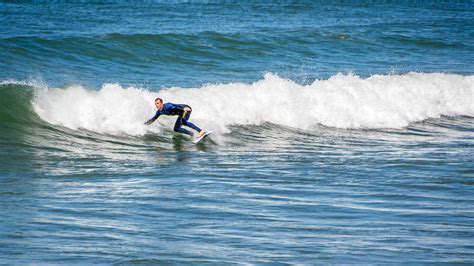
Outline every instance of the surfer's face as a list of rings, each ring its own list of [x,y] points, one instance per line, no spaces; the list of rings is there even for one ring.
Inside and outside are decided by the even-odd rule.
[[[156,102],[155,100],[155,105],[157,109],[161,110],[161,109],[163,105],[163,103],[161,101],[157,100]]]

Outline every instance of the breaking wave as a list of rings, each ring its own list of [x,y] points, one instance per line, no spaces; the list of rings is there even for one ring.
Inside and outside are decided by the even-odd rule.
[[[103,134],[122,134],[138,136],[150,133],[159,133],[165,128],[171,128],[175,117],[160,117],[157,123],[147,127],[143,123],[155,113],[153,101],[156,97],[162,97],[165,101],[190,104],[193,108],[191,120],[200,126],[221,133],[229,132],[230,125],[258,125],[268,123],[305,130],[310,130],[318,125],[346,129],[364,129],[403,128],[411,123],[442,116],[474,116],[474,76],[437,73],[408,73],[403,75],[376,75],[366,78],[353,75],[337,74],[326,80],[317,80],[308,85],[301,85],[273,74],[266,74],[263,79],[251,84],[240,83],[218,84],[211,84],[196,88],[186,88],[174,87],[155,91],[137,87],[123,87],[118,84],[103,84],[100,90],[92,90],[79,85],[72,85],[62,88],[33,87],[34,93],[24,93],[26,84],[4,81],[1,85],[2,116],[11,119],[14,113],[19,117],[29,108],[33,110],[35,115],[50,124],[63,126],[74,130],[83,129]],[[33,109],[18,103],[29,97]],[[9,103],[12,107],[6,108]]]

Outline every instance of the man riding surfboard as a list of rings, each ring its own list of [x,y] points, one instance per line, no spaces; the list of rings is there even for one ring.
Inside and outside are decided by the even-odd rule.
[[[202,137],[210,133],[200,129],[199,127],[189,121],[192,110],[190,106],[185,104],[163,103],[163,100],[160,98],[155,98],[155,105],[157,109],[155,114],[152,118],[145,122],[145,125],[149,125],[153,123],[160,115],[167,115],[172,116],[177,115],[178,117],[175,123],[174,127],[174,131],[184,134],[190,135],[191,137],[195,135],[193,132],[186,129],[182,128],[183,125],[191,128],[199,132],[197,139],[198,141]]]

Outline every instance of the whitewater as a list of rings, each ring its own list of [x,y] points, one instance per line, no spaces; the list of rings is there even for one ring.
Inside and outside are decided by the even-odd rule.
[[[41,118],[51,124],[60,125],[73,129],[84,129],[100,133],[111,134],[143,135],[149,133],[160,134],[163,127],[170,127],[174,122],[174,118],[159,118],[160,126],[146,126],[142,123],[154,114],[154,98],[160,97],[169,102],[190,104],[193,108],[192,120],[215,132],[228,134],[230,125],[260,125],[267,123],[304,130],[310,130],[318,125],[343,129],[368,129],[401,128],[406,127],[411,123],[444,116],[474,116],[474,76],[437,73],[412,73],[401,75],[376,75],[364,78],[351,74],[337,74],[326,80],[317,80],[308,85],[302,85],[274,74],[266,74],[262,80],[249,84],[242,83],[214,84],[205,85],[199,88],[186,88],[174,87],[153,91],[133,86],[124,88],[119,84],[105,84],[97,91],[78,85],[72,85],[62,88],[43,88],[37,90],[33,103],[34,109]]]

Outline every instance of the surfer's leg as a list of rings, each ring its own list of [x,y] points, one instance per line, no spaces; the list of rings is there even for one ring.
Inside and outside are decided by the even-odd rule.
[[[202,131],[199,127],[192,123],[188,121],[184,122],[186,123],[182,123],[185,125],[197,131],[197,132],[201,132]]]
[[[188,130],[185,129],[181,127],[183,125],[183,121],[184,121],[183,117],[179,116],[176,121],[174,127],[174,131],[177,132],[188,135],[193,136],[194,134]]]
[[[199,127],[192,123],[188,121],[189,118],[191,114],[191,111],[187,112],[186,111],[183,115],[182,124],[195,130],[198,132],[200,132],[202,131]]]

